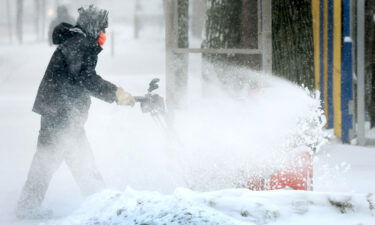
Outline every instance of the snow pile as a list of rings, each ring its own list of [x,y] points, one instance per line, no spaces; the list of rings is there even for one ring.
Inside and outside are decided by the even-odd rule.
[[[142,224],[146,225],[181,224],[218,224],[222,225],[251,224],[270,224],[279,225],[283,224],[326,225],[336,224],[339,220],[341,225],[368,225],[375,224],[375,217],[374,200],[372,195],[356,194],[317,193],[311,192],[285,191],[254,192],[244,189],[233,189],[204,193],[199,193],[180,188],[171,195],[164,195],[156,192],[136,191],[128,188],[123,192],[107,190],[97,194],[88,199],[77,212],[63,221],[61,225],[87,225],[91,224],[104,225],[121,225]]]

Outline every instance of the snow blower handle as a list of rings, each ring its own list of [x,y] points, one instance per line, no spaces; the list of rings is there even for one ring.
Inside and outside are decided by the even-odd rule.
[[[158,78],[153,78],[149,84],[148,93],[144,96],[134,96],[134,100],[137,102],[142,103],[150,102],[151,100],[152,95],[151,92],[159,88],[159,85],[157,83],[161,80]]]
[[[159,85],[157,83],[161,80],[158,78],[154,78],[149,84],[148,93],[150,93],[154,90],[158,89],[159,87]]]
[[[136,103],[137,102],[142,103],[142,102],[146,102],[147,101],[147,97],[143,96],[133,96]]]
[[[165,105],[163,97],[162,97],[157,94],[153,94],[152,92],[157,89],[159,88],[158,82],[161,80],[158,78],[153,78],[149,84],[148,91],[144,96],[134,96],[135,101],[140,103],[140,106],[143,113],[150,113],[151,116],[155,123],[161,128],[162,128],[163,132],[168,136],[170,132],[169,131],[171,128],[167,122],[166,115]]]

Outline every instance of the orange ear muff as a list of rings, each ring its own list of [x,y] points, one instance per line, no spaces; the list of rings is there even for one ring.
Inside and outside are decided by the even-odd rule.
[[[103,46],[106,40],[106,34],[103,32],[101,32],[98,38],[98,42],[100,46]]]

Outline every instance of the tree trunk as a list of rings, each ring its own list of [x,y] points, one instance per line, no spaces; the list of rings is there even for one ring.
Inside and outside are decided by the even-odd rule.
[[[177,0],[177,6],[178,16],[177,20],[178,24],[177,41],[178,48],[189,48],[189,0]],[[176,87],[178,91],[178,97],[177,107],[182,106],[181,103],[185,102],[186,93],[188,78],[188,54],[177,54],[176,57],[176,62],[177,64],[175,76],[176,82]]]
[[[138,39],[139,38],[140,28],[140,15],[138,14],[141,9],[140,1],[135,1],[134,13],[133,26],[133,35],[134,39]]]
[[[258,28],[257,24],[258,16],[258,12],[257,7],[253,7],[258,5],[258,0],[243,0],[242,3],[243,12],[242,19],[243,22],[242,25],[243,36],[242,41],[243,42],[242,47],[250,49],[254,49],[258,48]]]
[[[41,40],[44,40],[46,35],[46,15],[47,9],[46,4],[46,0],[41,0],[41,16],[40,14],[41,18],[41,31],[40,36],[41,34]]]
[[[201,45],[205,48],[248,48],[257,47],[257,0],[208,0],[207,11],[207,17],[205,31],[205,39]],[[237,74],[227,66],[247,66],[255,69],[259,69],[259,55],[227,54],[203,54],[203,59],[204,67],[202,76],[205,81],[210,82],[217,79],[226,87],[232,90],[240,90],[247,81],[243,74]],[[211,76],[216,72],[216,77]],[[213,71],[208,68],[213,68]],[[213,67],[209,65],[214,65]]]
[[[6,0],[6,5],[7,21],[8,30],[9,42],[11,45],[13,37],[12,26],[11,9],[9,0]]]
[[[191,32],[193,36],[199,38],[199,39],[202,38],[202,34],[205,16],[207,1],[208,0],[193,0],[191,4],[192,5],[192,9],[191,28]]]
[[[40,41],[40,19],[41,1],[39,0],[34,0],[34,29],[37,42],[39,39]]]
[[[16,32],[18,41],[21,45],[23,42],[23,2],[25,1],[21,0],[17,0],[16,20]]]
[[[312,89],[314,88],[313,57],[313,44],[312,25],[311,4],[311,0],[280,0],[276,1],[273,1],[272,11],[273,17],[272,22],[273,26],[272,30],[273,50],[273,70],[274,74],[278,75],[298,84],[303,84]]]
[[[374,20],[375,10],[375,0],[366,0],[365,3],[365,62],[365,85],[366,107],[370,117],[371,123],[371,127],[375,127],[375,42],[374,44],[375,38],[375,24]]]
[[[43,40],[45,36],[46,8],[46,0],[34,0],[34,29],[37,41]]]

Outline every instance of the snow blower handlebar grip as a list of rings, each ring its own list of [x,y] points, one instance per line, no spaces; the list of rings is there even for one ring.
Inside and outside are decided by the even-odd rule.
[[[150,93],[154,90],[159,88],[159,85],[157,83],[161,80],[158,78],[154,78],[149,84],[148,93]]]
[[[144,96],[133,96],[135,101],[140,103],[145,102],[149,101],[148,100],[148,98]]]
[[[144,96],[134,96],[134,101],[142,103],[151,102],[152,97],[151,92],[159,88],[158,82],[161,80],[158,78],[154,78],[154,80],[153,78],[149,84],[148,93]]]

